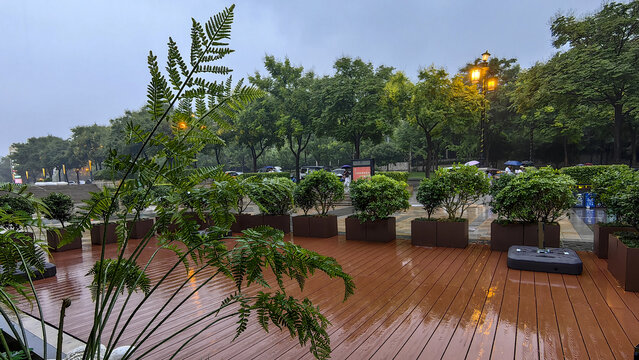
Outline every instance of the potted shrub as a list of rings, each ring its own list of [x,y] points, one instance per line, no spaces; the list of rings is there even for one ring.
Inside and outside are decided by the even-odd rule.
[[[117,242],[116,223],[108,220],[113,219],[113,216],[119,208],[118,201],[113,201],[112,203],[113,191],[110,187],[105,187],[99,192],[91,192],[91,197],[83,202],[86,204],[80,208],[88,213],[98,214],[102,223],[93,224],[90,231],[91,237],[91,241],[93,245],[100,245],[103,243],[113,243]]]
[[[293,199],[294,183],[287,178],[279,177],[271,177],[269,178],[263,178],[259,184],[250,188],[250,196],[253,202],[257,204],[262,214],[263,225],[266,225],[282,231],[285,233],[290,233],[290,213],[293,209]]]
[[[82,239],[81,235],[73,236],[73,239],[64,239],[67,233],[67,229],[64,223],[72,220],[74,214],[73,209],[74,206],[71,198],[65,194],[54,192],[43,198],[43,203],[47,206],[49,213],[45,214],[45,218],[59,221],[62,228],[60,229],[47,229],[47,239],[50,249],[57,251],[64,251],[82,248]],[[71,231],[70,233],[75,233],[75,231]]]
[[[134,183],[126,188],[121,198],[122,205],[127,214],[133,214],[133,219],[128,221],[127,222],[127,228],[130,233],[130,238],[137,239],[142,238],[152,231],[154,221],[150,218],[142,218],[141,215],[143,210],[151,204],[152,196],[147,196],[146,191],[142,188],[135,185]]]
[[[304,216],[297,216],[293,217],[293,227],[294,235],[326,238],[336,236],[338,231],[337,220],[337,216],[328,214],[329,210],[334,207],[335,203],[344,198],[344,187],[337,177],[333,173],[321,170],[308,174],[296,187],[294,193],[294,198],[296,205],[300,207],[304,212]],[[317,214],[313,216],[308,216],[308,211],[313,207]]]
[[[615,202],[615,206],[623,216],[617,219],[632,226],[632,231],[626,231],[618,232],[609,235],[608,254],[608,269],[626,291],[639,291],[639,187],[639,183],[635,183],[616,196]]]
[[[437,227],[436,219],[431,218],[432,214],[441,206],[444,200],[445,192],[441,182],[437,181],[432,178],[426,178],[421,181],[417,190],[416,199],[423,207],[427,214],[427,218],[418,218],[411,221],[411,245],[436,247]]]
[[[571,177],[549,167],[534,170],[530,170],[515,176],[494,194],[491,204],[494,210],[516,229],[516,222],[522,223],[522,238],[514,240],[512,245],[522,244],[527,246],[552,247],[560,247],[560,228],[557,220],[566,215],[567,211],[573,206],[574,200],[571,189],[575,184]],[[539,222],[543,226],[543,244],[538,243],[542,237],[539,233]],[[507,250],[506,243],[502,243],[497,246],[503,246]],[[517,232],[513,231],[510,235],[515,236]]]
[[[236,196],[232,199],[234,203],[233,207],[235,211],[234,215],[234,220],[231,226],[231,232],[241,232],[246,229],[258,226],[263,225],[263,220],[261,215],[253,215],[245,212],[252,201],[250,196],[254,187],[258,185],[259,179],[253,176],[251,177],[232,177],[225,186],[228,186],[230,191]]]
[[[500,197],[500,193],[515,177],[515,175],[509,174],[504,174],[492,182],[489,193],[491,197],[490,205],[493,213],[497,214],[497,219],[491,223],[491,237],[490,242],[491,250],[498,251],[507,251],[512,245],[523,245],[523,223],[514,217],[513,206],[518,204],[516,201],[511,201],[516,194],[511,192],[504,192]]]
[[[593,178],[592,183],[592,190],[596,197],[597,201],[606,209],[607,218],[605,222],[597,222],[594,227],[593,232],[594,237],[593,252],[600,258],[604,259],[608,258],[608,243],[609,235],[622,231],[632,231],[633,227],[622,222],[623,215],[620,208],[616,203],[617,197],[626,189],[639,181],[639,174],[634,171],[625,165],[617,165],[608,167]]]
[[[434,181],[439,183],[443,190],[443,197],[442,206],[448,215],[448,219],[441,219],[437,221],[437,230],[436,245],[442,247],[448,247],[465,248],[468,244],[468,221],[463,216],[467,208],[478,200],[488,192],[490,184],[489,180],[486,174],[474,166],[460,165],[456,165],[449,169],[439,169],[435,174]]]
[[[35,241],[34,234],[31,230],[33,223],[33,214],[36,213],[36,202],[31,193],[26,193],[28,186],[15,186],[12,184],[7,184],[2,187],[0,198],[0,207],[4,212],[4,216],[0,217],[0,227],[6,231],[11,231],[13,240],[30,249],[30,253],[35,250]]]
[[[350,185],[350,195],[356,214],[346,218],[346,240],[361,240],[377,242],[390,242],[396,238],[395,218],[391,216],[395,212],[408,209],[410,205],[408,201],[410,196],[406,184],[382,175],[376,175],[369,178],[361,178]]]

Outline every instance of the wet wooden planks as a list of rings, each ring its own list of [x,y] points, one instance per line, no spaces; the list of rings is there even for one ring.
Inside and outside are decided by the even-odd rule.
[[[301,292],[291,280],[285,283],[290,294],[310,297],[332,323],[328,330],[336,359],[440,359],[547,359],[554,358],[581,359],[632,359],[633,345],[639,343],[639,295],[623,291],[607,270],[605,261],[588,252],[579,253],[584,263],[584,274],[577,276],[527,272],[506,268],[506,253],[492,252],[486,246],[472,245],[465,249],[429,248],[412,247],[405,239],[382,245],[346,240],[342,237],[327,239],[295,238],[295,243],[335,258],[353,277],[357,286],[356,294],[343,303],[343,284],[324,275],[316,275]],[[198,329],[173,337],[176,342],[198,335],[178,358],[252,359],[277,358],[288,359],[311,358],[307,347],[303,348],[286,333],[274,330],[267,334],[253,322],[241,336],[234,341],[236,318],[228,318],[205,330]],[[99,246],[55,254],[58,271],[57,277],[37,282],[46,319],[55,324],[62,298],[71,297],[74,303],[67,311],[65,330],[83,339],[91,328],[88,319],[93,309],[88,288],[89,280],[85,275],[99,255]],[[174,318],[162,325],[152,339],[172,337],[177,329],[215,309],[233,287],[229,280],[216,278],[202,288],[194,290],[213,273],[208,271],[196,275],[186,286],[196,292]],[[180,268],[139,312],[119,341],[122,346],[132,342],[145,324],[184,280],[185,270]],[[169,251],[160,251],[156,258],[157,266],[149,270],[150,278],[156,281],[177,259]],[[176,343],[170,343],[148,358],[159,358],[177,349]],[[155,249],[151,247],[143,252],[141,259],[147,260]],[[115,245],[109,245],[106,252],[112,256],[116,250]],[[122,311],[131,314],[135,307],[130,304]],[[20,306],[26,311],[33,312],[27,302]],[[138,304],[140,297],[134,294],[132,304]],[[247,292],[255,293],[259,288],[251,287]],[[106,329],[113,329],[115,325],[111,322]]]

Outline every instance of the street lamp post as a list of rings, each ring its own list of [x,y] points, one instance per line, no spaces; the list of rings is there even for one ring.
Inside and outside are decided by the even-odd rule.
[[[480,122],[480,128],[479,141],[480,153],[479,158],[480,166],[484,166],[486,161],[485,156],[485,136],[486,114],[486,92],[495,90],[498,81],[497,77],[489,77],[488,71],[489,69],[488,60],[491,54],[487,51],[482,54],[482,61],[470,70],[470,79],[472,83],[478,85],[479,91],[482,95],[482,106]]]

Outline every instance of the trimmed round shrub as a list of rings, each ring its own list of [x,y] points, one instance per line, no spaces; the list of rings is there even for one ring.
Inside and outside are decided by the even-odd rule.
[[[489,192],[490,181],[487,175],[475,166],[461,165],[456,165],[449,169],[438,169],[435,174],[434,181],[438,182],[443,189],[444,193],[444,198],[442,205],[450,220],[458,220],[462,218],[464,213],[467,208]]]
[[[517,175],[504,187],[496,194],[491,204],[499,214],[512,221],[520,221],[529,223],[541,221],[547,223],[554,223],[567,212],[574,205],[574,198],[572,192],[575,182],[571,177],[549,167],[528,171]]]
[[[389,177],[397,181],[400,181],[407,182],[409,174],[408,172],[396,171],[389,172],[391,171],[387,172],[377,172],[377,174]]]
[[[326,216],[329,210],[334,207],[336,203],[344,198],[344,186],[333,173],[323,170],[319,170],[310,173],[296,186],[294,196],[295,204],[303,210],[306,215],[311,208],[315,208],[318,215],[322,216]]]
[[[294,206],[293,199],[293,193],[295,185],[290,179],[279,177],[274,177],[270,178],[265,178],[250,189],[250,198],[259,208],[262,213],[268,215],[284,215],[288,214],[292,211]]]
[[[370,221],[387,218],[395,212],[408,209],[410,205],[408,201],[410,197],[406,183],[397,181],[382,175],[376,175],[369,178],[361,178],[354,182],[350,186],[350,195],[352,203],[357,213],[356,216],[362,221]]]
[[[35,208],[30,201],[19,195],[4,195],[0,197],[0,206],[8,216],[6,220],[0,220],[0,227],[9,229],[18,230],[22,226],[17,222],[23,223],[29,220],[35,212]]]
[[[416,198],[419,203],[423,205],[424,209],[428,215],[428,219],[430,219],[433,213],[442,205],[446,195],[445,190],[441,183],[432,178],[426,178],[421,181],[417,191]]]
[[[593,185],[595,178],[601,174],[608,171],[613,170],[618,170],[623,171],[624,169],[628,169],[628,165],[592,165],[588,166],[579,166],[565,167],[560,170],[563,173],[571,177],[577,184],[586,185]]]
[[[50,212],[44,216],[48,219],[58,220],[61,224],[64,229],[65,227],[64,223],[70,221],[73,217],[73,210],[74,206],[71,197],[65,194],[53,192],[48,195],[45,198],[41,199]]]
[[[639,173],[632,170],[627,166],[623,165],[610,167],[593,178],[592,186],[592,190],[596,195],[597,200],[607,209],[607,214],[613,216],[617,222],[623,217],[624,210],[619,205],[617,201],[618,197],[631,186],[639,184]]]

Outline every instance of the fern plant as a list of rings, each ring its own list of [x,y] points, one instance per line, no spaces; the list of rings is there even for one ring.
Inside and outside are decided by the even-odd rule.
[[[175,276],[182,276],[166,301],[141,318],[146,319],[123,359],[146,358],[159,347],[187,331],[190,335],[169,358],[175,358],[203,330],[226,318],[237,317],[236,336],[242,335],[253,317],[265,331],[273,326],[286,330],[303,345],[309,343],[311,353],[318,358],[327,358],[330,353],[330,341],[326,330],[329,322],[308,299],[299,299],[286,293],[285,280],[290,278],[302,289],[308,277],[318,270],[345,283],[345,300],[354,292],[354,283],[335,260],[284,241],[282,233],[267,227],[247,231],[230,242],[226,236],[233,220],[230,210],[243,199],[248,187],[236,187],[220,167],[195,167],[197,155],[206,145],[224,143],[211,129],[229,127],[227,120],[263,93],[240,82],[234,85],[229,74],[231,69],[215,64],[233,51],[228,46],[234,7],[230,6],[202,24],[192,20],[190,57],[184,59],[175,42],[169,37],[166,75],[160,71],[156,56],[151,52],[147,59],[151,77],[147,95],[147,107],[156,125],[148,132],[130,124],[128,141],[139,144],[139,151],[133,155],[120,154],[112,150],[104,164],[112,172],[124,175],[113,191],[105,190],[88,204],[76,230],[66,235],[72,237],[91,226],[91,218],[102,218],[107,223],[113,216],[123,223],[127,216],[139,217],[142,206],[128,206],[126,211],[113,214],[121,194],[136,193],[135,204],[145,204],[146,199],[155,199],[154,190],[159,185],[170,189],[156,205],[157,219],[153,229],[139,241],[130,242],[125,231],[120,232],[117,257],[107,257],[103,241],[100,257],[88,275],[92,277],[91,290],[94,301],[91,330],[88,335],[84,358],[108,358],[129,328],[143,306],[166,286],[175,284]],[[236,286],[215,310],[194,319],[163,336],[162,327],[182,312],[187,300],[196,294],[198,289],[218,278],[230,278]],[[201,231],[187,209],[202,215],[206,211],[216,225],[206,231]],[[159,251],[172,250],[177,258],[171,267],[158,267],[154,260]],[[156,242],[158,246],[151,255],[141,258],[143,250]],[[151,269],[161,274],[161,279],[151,282],[146,274]],[[146,147],[157,149],[152,156],[142,156]],[[170,133],[157,131],[162,124],[169,124]],[[189,284],[200,276],[201,283],[193,290]],[[247,291],[249,287],[263,287],[261,291]],[[136,291],[143,293],[141,298],[131,298]],[[175,231],[165,231],[170,224],[175,224]],[[101,350],[101,341],[106,341],[105,350]]]

